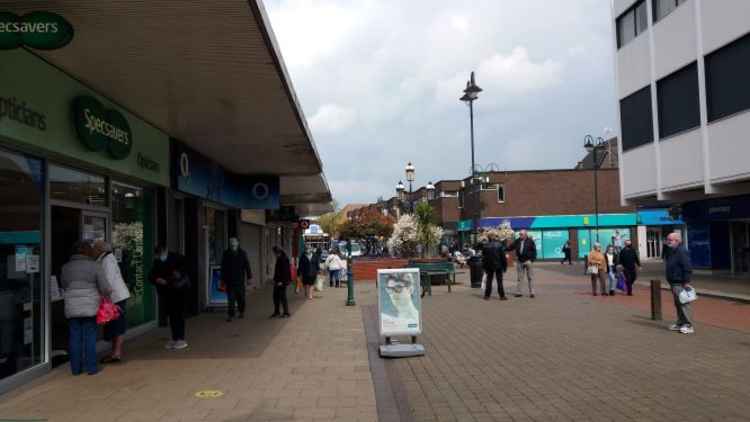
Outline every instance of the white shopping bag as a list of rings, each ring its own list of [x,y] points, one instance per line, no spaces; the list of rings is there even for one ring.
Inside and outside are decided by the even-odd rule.
[[[487,277],[486,274],[483,274],[482,278],[481,287],[479,288],[483,291],[486,290],[486,281]]]
[[[314,286],[314,290],[318,292],[322,292],[323,290],[324,282],[323,280],[324,276],[322,275],[318,275],[315,282]]]

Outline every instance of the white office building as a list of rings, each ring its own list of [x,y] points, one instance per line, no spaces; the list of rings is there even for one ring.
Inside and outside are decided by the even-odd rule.
[[[621,140],[619,148],[621,197],[624,202],[641,205],[678,204],[682,206],[682,215],[687,224],[687,236],[692,257],[697,266],[746,273],[750,266],[750,94],[750,0],[612,0],[614,43],[617,52],[615,65]]]

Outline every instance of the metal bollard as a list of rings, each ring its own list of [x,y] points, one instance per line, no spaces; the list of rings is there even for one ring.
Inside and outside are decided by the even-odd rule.
[[[346,306],[355,306],[356,304],[354,297],[354,285],[353,266],[354,260],[352,256],[351,249],[351,241],[348,241],[347,244],[348,254],[347,277],[347,299]]]
[[[651,280],[650,284],[651,290],[651,319],[657,321],[662,320],[662,313],[661,290],[661,280]]]

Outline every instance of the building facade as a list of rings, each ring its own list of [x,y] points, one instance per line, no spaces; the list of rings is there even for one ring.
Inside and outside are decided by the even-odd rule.
[[[681,206],[687,227],[686,237],[693,261],[700,267],[747,272],[750,246],[743,195],[750,194],[750,166],[746,159],[750,146],[744,139],[750,128],[750,88],[745,77],[750,70],[750,3],[742,0],[714,1],[702,0],[614,0],[612,22],[614,37],[616,80],[621,139],[619,150],[622,201],[639,205],[656,206],[674,205]]]

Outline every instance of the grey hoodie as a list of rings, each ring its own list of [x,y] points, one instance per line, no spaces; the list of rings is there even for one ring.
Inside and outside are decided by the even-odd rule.
[[[63,266],[61,272],[61,286],[64,291],[65,318],[95,317],[97,313],[102,295],[107,297],[111,296],[112,288],[108,282],[102,266],[90,257],[76,254],[72,256],[70,261]]]

